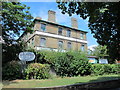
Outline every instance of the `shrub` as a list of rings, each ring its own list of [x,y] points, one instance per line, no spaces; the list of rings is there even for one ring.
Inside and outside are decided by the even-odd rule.
[[[111,73],[120,74],[120,64],[111,64]]]
[[[37,63],[39,63],[46,64],[46,63],[52,66],[54,66],[56,59],[61,53],[61,52],[47,51],[38,51],[37,54]]]
[[[104,65],[100,64],[93,64],[91,70],[92,74],[97,75],[103,75],[104,73]]]
[[[31,64],[29,64],[25,70],[25,78],[28,79],[45,79],[50,77],[49,73],[50,67],[49,69],[49,65],[45,64],[33,63]]]
[[[93,75],[97,75],[110,74],[116,74],[120,73],[120,65],[118,64],[93,64],[91,70],[91,71]]]
[[[67,53],[62,53],[56,58],[55,67],[56,73],[61,76],[75,76],[82,75],[86,75],[90,74],[90,65],[92,64],[88,63],[87,57],[85,56],[86,55],[79,52],[65,52]]]
[[[21,73],[21,68],[20,64],[16,61],[10,61],[12,62],[8,62],[2,69],[2,79],[5,80],[9,80],[20,79],[22,74]]]

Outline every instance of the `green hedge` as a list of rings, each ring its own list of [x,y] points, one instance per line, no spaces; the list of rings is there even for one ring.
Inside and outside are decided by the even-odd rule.
[[[18,79],[22,78],[21,69],[21,67],[19,63],[17,62],[19,61],[10,61],[12,62],[8,62],[2,69],[2,79],[5,80],[11,80]]]
[[[46,63],[52,66],[54,66],[55,62],[56,62],[56,58],[61,54],[63,54],[61,52],[47,51],[40,51],[36,52],[37,54],[37,61],[36,59],[37,63],[47,64]]]
[[[98,75],[109,74],[119,74],[120,72],[120,64],[93,64],[91,69],[91,73],[94,75]]]
[[[91,64],[89,63],[87,58],[86,55],[80,52],[65,52],[67,53],[62,53],[58,55],[60,56],[57,56],[55,64],[55,70],[57,74],[57,75],[64,76],[72,76],[85,75],[89,75],[90,74],[90,70]]]
[[[29,64],[25,70],[25,78],[28,79],[45,79],[50,77],[49,71],[50,69],[49,65],[45,64],[33,63],[31,64]]]

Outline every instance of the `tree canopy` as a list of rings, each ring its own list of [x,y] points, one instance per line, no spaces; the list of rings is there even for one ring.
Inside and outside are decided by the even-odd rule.
[[[83,18],[84,19],[88,18],[89,19],[88,22],[89,22],[88,26],[93,34],[93,35],[97,40],[97,42],[101,45],[106,45],[108,50],[108,53],[111,59],[114,60],[120,60],[120,2],[57,2],[58,4],[59,9],[61,9],[63,14],[67,13],[71,16],[73,15],[71,14],[76,14]]]
[[[107,53],[108,50],[107,50],[106,46],[99,45],[95,47],[92,48],[94,49],[89,51],[91,52],[87,55],[97,56],[98,58],[102,58],[106,57],[104,58],[109,57]]]
[[[2,37],[4,41],[3,46],[2,44],[2,48],[3,58],[2,56],[3,62],[7,62],[13,60],[14,60],[19,56],[17,56],[20,51],[21,51],[23,45],[21,43],[17,43],[17,40],[23,32],[25,33],[29,33],[27,32],[31,33],[32,31],[33,24],[31,20],[33,19],[33,18],[29,12],[30,7],[25,6],[27,5],[22,4],[19,2],[12,2],[8,1],[10,2],[4,2],[0,3],[2,4],[2,17],[1,15],[2,21]]]
[[[2,37],[5,43],[8,44],[13,44],[11,43],[17,39],[15,38],[18,38],[22,32],[27,32],[25,33],[30,32],[32,32],[32,29],[31,29],[33,25],[32,26],[32,22],[31,19],[33,18],[29,12],[28,9],[29,11],[30,7],[26,7],[26,5],[22,4],[19,2],[2,2]]]

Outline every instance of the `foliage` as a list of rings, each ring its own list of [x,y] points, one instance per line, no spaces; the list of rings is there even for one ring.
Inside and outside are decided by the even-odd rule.
[[[75,76],[82,75],[86,75],[90,74],[90,65],[92,65],[88,63],[87,57],[83,54],[79,52],[68,52],[61,54],[56,58],[55,67],[56,73],[61,76]]]
[[[19,2],[12,2],[8,1],[10,2],[2,2],[2,8],[1,13],[2,13],[1,17],[2,21],[1,20],[2,26],[1,24],[2,28],[2,37],[4,41],[3,46],[3,52],[2,50],[3,55],[3,59],[6,63],[7,60],[7,62],[13,60],[15,60],[17,58],[15,54],[15,53],[19,53],[17,52],[21,51],[20,43],[17,41],[20,41],[16,39],[19,38],[22,32],[25,32],[25,34],[29,32],[31,33],[32,31],[33,24],[31,20],[33,18],[29,12],[30,7],[26,7],[26,5],[22,4]]]
[[[16,37],[19,37],[21,32],[23,31],[24,32],[25,30],[26,34],[28,32],[32,32],[32,29],[31,29],[33,26],[31,19],[33,18],[29,12],[28,9],[29,11],[30,7],[26,7],[26,5],[22,4],[19,2],[2,2],[2,36],[6,44],[12,44]]]
[[[103,58],[107,56],[108,57],[109,57],[107,53],[108,50],[107,50],[106,46],[99,45],[93,48],[95,49],[92,51],[90,51],[89,55],[96,56],[99,58],[102,58],[103,56]]]
[[[62,2],[58,2],[58,6],[60,10],[61,9],[63,14],[67,13],[71,16],[72,14],[76,14],[83,18],[84,19],[86,19],[87,18],[89,23],[88,25],[91,30],[91,31],[94,35],[94,36],[97,40],[97,42],[101,45],[106,45],[108,50],[108,53],[112,61],[115,61],[115,59],[120,60],[120,54],[119,56],[120,52],[119,53],[120,49],[120,40],[119,36],[120,30],[120,8],[119,10],[120,6],[120,2],[116,2],[112,3],[108,2],[64,2],[60,1]]]
[[[44,63],[42,64],[46,63],[52,65],[50,66],[54,66],[54,64],[56,60],[56,59],[61,53],[61,52],[47,51],[39,51],[35,52],[37,53],[37,62],[40,63]]]
[[[106,56],[109,56],[107,54],[107,50],[106,46],[104,46],[98,45],[98,46],[94,48],[93,55],[98,57],[98,58]]]
[[[93,64],[91,69],[91,73],[94,75],[98,75],[109,74],[116,74],[120,73],[120,65],[118,64]]]
[[[120,64],[112,64],[111,67],[112,68],[111,72],[116,74],[120,74]]]
[[[25,70],[25,78],[28,79],[43,79],[51,77],[50,76],[49,72],[50,68],[49,65],[45,64],[33,63],[31,64],[29,64]]]
[[[16,61],[12,61],[8,63],[2,68],[2,79],[5,80],[9,80],[20,79],[22,74],[21,73],[21,68],[20,64]]]
[[[21,51],[24,51],[25,47],[25,43],[23,42],[22,42],[18,44],[13,44],[9,46],[5,45],[2,45],[3,50],[2,57],[2,64],[3,66],[7,64],[6,63],[11,61],[14,60],[19,60],[18,56]]]

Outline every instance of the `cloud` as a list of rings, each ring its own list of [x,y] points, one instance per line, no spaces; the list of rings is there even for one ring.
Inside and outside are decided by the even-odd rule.
[[[94,51],[94,48],[98,46],[99,45],[92,45],[88,47],[88,49]]]

